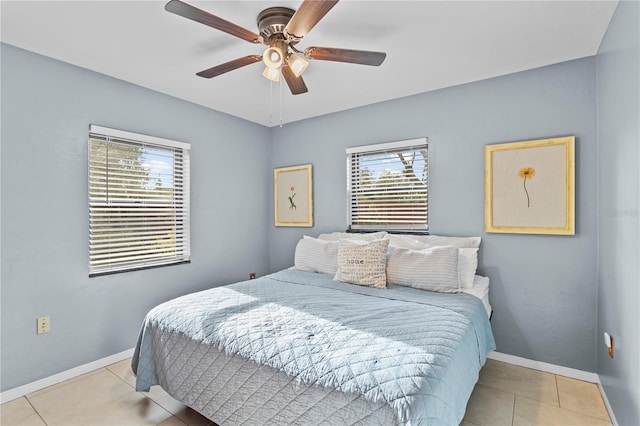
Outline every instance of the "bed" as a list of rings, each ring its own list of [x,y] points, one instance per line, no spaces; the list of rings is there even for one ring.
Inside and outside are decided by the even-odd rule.
[[[137,391],[148,391],[152,385],[160,385],[172,396],[220,425],[307,424],[347,425],[356,424],[389,425],[458,425],[462,421],[467,403],[487,355],[495,346],[489,322],[488,281],[476,276],[469,292],[441,293],[394,285],[381,289],[339,282],[330,274],[289,269],[255,279],[186,295],[160,305],[150,311],[144,321],[132,361]]]

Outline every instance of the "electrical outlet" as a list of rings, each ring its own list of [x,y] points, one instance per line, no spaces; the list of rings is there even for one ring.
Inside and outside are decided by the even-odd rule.
[[[37,334],[41,334],[48,333],[50,330],[50,317],[46,316],[48,317],[43,317],[37,318]]]
[[[614,351],[614,347],[613,338],[606,332],[604,332],[604,336],[605,344],[606,345],[608,349],[608,353],[610,358],[613,358]]]
[[[249,275],[249,279],[252,280],[250,279],[254,279],[256,278],[256,274],[255,272],[251,272]]]

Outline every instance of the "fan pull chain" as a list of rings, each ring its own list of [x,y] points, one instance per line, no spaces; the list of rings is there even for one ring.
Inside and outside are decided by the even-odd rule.
[[[279,85],[279,125],[282,129],[283,125],[283,121],[282,108],[283,104],[282,97],[283,99],[282,92],[283,88],[282,78],[278,79]],[[273,105],[274,101],[273,88],[273,81],[270,81],[270,86],[269,109],[269,125],[273,125]]]
[[[280,95],[279,105],[280,113],[280,128],[284,127],[283,126],[282,119],[282,90],[283,84],[282,79],[283,81],[282,75],[281,78],[279,80],[280,86],[279,91],[280,91],[279,95]]]
[[[273,123],[273,82],[274,81],[270,80],[270,96],[269,105],[270,109],[269,114],[269,124],[272,125]]]

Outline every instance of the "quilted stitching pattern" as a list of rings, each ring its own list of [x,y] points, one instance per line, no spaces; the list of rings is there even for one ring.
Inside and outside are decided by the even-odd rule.
[[[436,294],[407,288],[380,290],[333,282],[330,276],[296,271],[283,271],[261,279],[243,282],[182,297],[158,306],[147,314],[133,361],[139,391],[158,383],[173,396],[220,424],[459,424],[486,354],[495,347],[485,312],[480,301],[469,295]]]

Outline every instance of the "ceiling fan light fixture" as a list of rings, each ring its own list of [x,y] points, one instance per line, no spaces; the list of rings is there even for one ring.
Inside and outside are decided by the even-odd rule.
[[[294,96],[308,91],[302,75],[308,65],[307,59],[340,62],[374,66],[380,66],[387,55],[383,52],[321,47],[309,47],[303,51],[296,49],[296,45],[340,0],[303,0],[297,11],[286,7],[269,7],[258,14],[257,21],[259,33],[256,33],[180,0],[170,0],[165,6],[165,10],[252,43],[259,43],[267,46],[262,55],[248,55],[207,69],[195,74],[204,78],[212,78],[257,62],[262,60],[268,69],[263,72],[264,76],[273,81],[285,81]]]
[[[291,69],[296,77],[300,77],[307,67],[309,62],[297,55],[291,54],[288,58],[288,64]]]
[[[264,72],[263,71],[263,76],[268,79],[275,82],[279,81],[280,77],[280,73],[279,69],[266,66]]]
[[[282,52],[276,47],[271,46],[266,49],[263,54],[263,61],[267,67],[276,69],[280,67],[283,63],[284,59]]]

